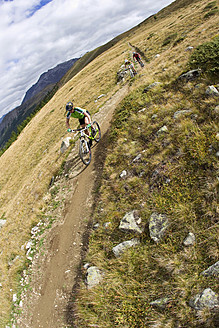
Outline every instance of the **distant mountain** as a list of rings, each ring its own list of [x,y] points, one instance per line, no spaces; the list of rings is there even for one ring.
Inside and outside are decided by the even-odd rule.
[[[58,65],[54,68],[50,69],[46,72],[42,74],[38,80],[26,93],[21,105],[25,103],[28,100],[39,93],[45,88],[49,85],[53,85],[57,83],[73,65],[77,60],[78,59],[72,59],[70,60],[65,62]]]
[[[0,148],[3,148],[6,143],[10,138],[13,131],[17,133],[17,127],[22,124],[24,120],[32,114],[43,101],[50,95],[57,84],[63,77],[72,67],[79,58],[75,58],[68,61],[62,63],[42,74],[38,80],[26,93],[20,106],[15,108],[1,118],[0,119]]]

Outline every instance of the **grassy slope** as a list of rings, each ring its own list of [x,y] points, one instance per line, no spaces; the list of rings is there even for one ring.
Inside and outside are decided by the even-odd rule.
[[[175,91],[170,87],[163,87],[143,97],[141,92],[143,87],[156,80],[166,83],[172,80],[184,70],[189,54],[185,49],[189,45],[196,46],[217,34],[215,16],[204,21],[202,9],[209,1],[192,2],[189,9],[182,7],[169,14],[170,7],[156,15],[157,19],[151,18],[143,23],[131,33],[106,52],[101,54],[61,88],[51,100],[26,127],[17,140],[0,158],[1,164],[0,180],[1,196],[0,200],[1,214],[8,220],[0,232],[1,259],[0,264],[0,281],[2,285],[0,296],[1,311],[0,326],[8,318],[13,290],[16,286],[16,273],[23,265],[25,255],[21,247],[29,237],[30,228],[37,222],[42,214],[45,204],[43,196],[47,189],[51,178],[60,167],[64,158],[59,152],[61,141],[66,135],[64,112],[64,103],[73,99],[78,106],[87,107],[93,114],[105,99],[100,100],[97,105],[94,101],[99,94],[106,93],[108,98],[120,87],[115,84],[116,73],[122,62],[129,54],[128,42],[137,47],[149,58],[150,62],[144,69],[144,75],[137,77],[132,85],[132,93],[122,106],[129,111],[134,112],[127,123],[127,129],[119,131],[119,142],[115,152],[107,159],[105,178],[103,182],[101,201],[107,204],[101,217],[98,208],[96,209],[98,221],[112,218],[114,230],[108,236],[106,250],[122,238],[115,233],[118,222],[126,210],[144,203],[146,198],[150,203],[145,204],[142,214],[146,223],[152,209],[163,210],[163,199],[159,193],[153,198],[159,200],[158,205],[154,204],[149,192],[150,180],[149,172],[157,167],[161,161],[167,162],[167,174],[173,170],[177,184],[178,173],[184,162],[172,167],[169,163],[173,157],[173,163],[178,162],[176,155],[179,144],[184,140],[181,136],[187,137],[187,133],[192,126],[197,137],[197,149],[199,142],[198,131],[203,127],[203,117],[206,121],[206,131],[211,125],[211,132],[215,130],[214,117],[204,117],[205,109],[209,104],[213,107],[214,100],[208,100],[202,95],[203,89],[196,91],[198,99],[203,96],[203,106],[197,106],[188,84],[184,89]],[[151,137],[158,127],[168,123],[171,130],[175,125],[172,118],[174,110],[190,105],[195,113],[200,111],[201,122],[198,126],[189,118],[182,125],[182,134],[174,131],[175,140],[169,133],[166,147],[161,139],[154,143]],[[182,257],[173,241],[168,245],[168,237],[157,251],[151,277],[141,291],[147,291],[147,286],[154,282],[152,290],[158,290],[161,295],[156,277],[163,267],[165,272],[173,261],[179,261]],[[106,276],[113,281],[112,294],[108,289],[112,281],[105,287],[114,300],[116,287],[123,279],[118,272],[118,263],[114,260],[108,261],[100,245],[103,241],[98,233],[94,238],[89,257],[92,262],[109,271],[108,263],[116,270]],[[120,171],[126,167],[137,151],[141,151],[146,148],[144,155],[146,162],[150,162],[150,170],[145,170],[145,178],[141,180],[136,174],[132,173],[130,179],[127,183],[128,189],[132,188],[133,192],[124,192],[124,184],[117,178]],[[121,271],[136,275],[134,262],[144,263],[142,268],[145,273],[148,252],[156,248],[145,235],[143,241],[146,246],[141,248],[139,260],[133,254],[133,261],[122,260],[120,264],[130,263],[131,267],[120,267]],[[125,318],[134,319],[129,312],[135,313],[126,298],[118,303],[123,305],[115,311],[115,303],[111,302],[114,307],[105,309],[108,313],[117,312],[118,327],[131,324]],[[143,144],[139,143],[136,149],[135,141],[141,136],[135,135],[133,142],[123,144],[126,137],[130,140],[129,124],[134,124],[136,131],[139,124],[145,135]],[[184,36],[184,40],[174,47],[170,44],[162,48],[164,39],[177,31],[177,37]],[[187,212],[196,212],[183,205],[173,212],[167,213],[173,218],[175,213],[179,213],[175,225],[177,226],[179,218],[184,219]],[[215,172],[211,173],[209,169],[203,179],[212,189],[211,193],[214,200]],[[101,289],[83,297],[94,303],[93,298],[100,297],[105,290]],[[115,317],[107,316],[104,320],[100,315],[100,324],[110,328]],[[114,199],[111,195],[112,191],[122,195],[120,208],[115,208]],[[184,278],[185,285],[191,283],[184,275],[177,281],[174,276],[175,290],[181,291],[180,279]],[[82,307],[81,313],[91,313],[91,320],[98,320],[90,308]],[[192,219],[197,223],[197,215],[190,214],[185,227],[191,226]],[[137,110],[144,107],[148,108],[147,115],[137,116]],[[208,245],[213,261],[215,252],[214,241]],[[159,114],[156,123],[151,122],[151,114],[155,112]],[[184,257],[191,258],[198,250],[191,249]],[[156,311],[150,309],[153,315],[150,320],[160,320]],[[138,190],[141,185],[144,191],[144,196],[135,191],[136,185]],[[145,299],[140,297],[148,307],[149,293]],[[124,159],[120,155],[124,148],[127,155]],[[98,306],[100,312],[105,313],[101,302]],[[154,59],[155,53],[160,53],[161,57]],[[203,184],[200,194],[201,198],[205,188]],[[190,265],[188,275],[194,272]],[[198,227],[199,234],[202,235],[202,228]],[[174,231],[176,240],[181,239]],[[190,289],[184,289],[186,296]],[[132,279],[130,285],[135,290]],[[164,282],[168,292],[168,283]],[[195,272],[199,271],[196,264]],[[12,260],[12,266],[7,264]],[[141,270],[138,276],[143,276]],[[203,258],[200,265],[203,267]],[[182,313],[183,319],[187,316]],[[138,167],[136,173],[142,168]]]
[[[218,17],[213,20],[203,20],[203,9],[208,2],[192,3],[188,9],[183,7],[167,18],[159,19],[158,13],[156,24],[141,27],[143,32],[131,37],[129,41],[144,53],[150,61],[141,73],[145,75],[136,78],[129,96],[118,107],[112,127],[109,154],[106,159],[101,188],[97,195],[94,223],[99,223],[100,227],[91,234],[88,253],[85,261],[97,266],[104,272],[104,282],[92,290],[87,290],[82,280],[77,305],[79,316],[77,323],[79,327],[95,326],[100,327],[218,327],[218,315],[206,309],[198,312],[192,310],[188,303],[191,297],[209,287],[218,293],[218,283],[216,278],[205,278],[199,274],[218,260],[218,223],[217,192],[218,182],[217,177],[218,169],[216,153],[218,146],[216,136],[218,129],[218,116],[214,111],[219,99],[206,97],[205,91],[211,80],[201,78],[193,83],[179,84],[175,82],[176,77],[185,70],[189,55],[185,50],[189,46],[196,46],[215,36]],[[145,233],[140,237],[141,245],[135,249],[131,249],[119,258],[113,258],[112,248],[121,242],[133,238],[133,234],[125,234],[117,229],[124,214],[134,209],[138,210],[143,221],[146,225]],[[149,217],[154,212],[166,214],[170,221],[170,227],[159,246],[153,242],[149,235],[148,227]],[[163,297],[169,297],[171,301],[164,311],[154,308],[148,303]],[[190,231],[196,235],[196,246],[187,248],[181,244]],[[147,93],[141,93],[147,85],[155,81],[164,82],[161,86]],[[172,117],[177,110],[190,109],[191,113],[176,120]],[[157,131],[165,124],[168,128],[168,133],[158,136]],[[167,37],[178,32],[166,47],[162,46]],[[122,180],[119,176],[124,169],[128,171],[128,177]],[[139,154],[143,155],[138,163],[131,162]],[[108,229],[104,228],[105,222],[112,222]],[[160,54],[160,58],[154,59],[156,53]],[[174,47],[173,44],[177,39],[181,39]],[[143,107],[147,110],[139,112]],[[199,83],[199,88],[194,87]]]

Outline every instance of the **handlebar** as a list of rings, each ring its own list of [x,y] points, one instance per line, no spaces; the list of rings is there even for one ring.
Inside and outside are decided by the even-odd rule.
[[[69,129],[66,131],[71,132],[77,132],[87,130],[90,126],[91,128],[91,124],[89,124],[84,128],[73,129]]]

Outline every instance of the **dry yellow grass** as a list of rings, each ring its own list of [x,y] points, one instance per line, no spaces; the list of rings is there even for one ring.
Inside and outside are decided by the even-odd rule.
[[[55,95],[30,122],[12,145],[0,158],[1,165],[0,178],[0,204],[1,208],[0,217],[4,216],[7,222],[0,232],[0,246],[1,250],[0,269],[0,282],[2,286],[0,294],[1,313],[0,318],[0,327],[9,315],[13,291],[16,287],[16,272],[23,263],[25,254],[21,247],[29,238],[31,226],[37,222],[42,207],[45,206],[43,198],[52,177],[60,167],[65,155],[60,155],[60,147],[62,139],[67,136],[65,124],[65,103],[70,100],[74,100],[75,105],[87,108],[91,113],[95,113],[102,104],[113,95],[120,86],[116,84],[116,73],[126,57],[130,55],[130,48],[128,42],[142,50],[151,61],[145,65],[141,75],[137,77],[132,84],[131,89],[157,81],[163,76],[163,69],[166,68],[166,79],[175,76],[183,71],[190,55],[185,49],[189,46],[196,46],[210,39],[218,33],[218,16],[213,16],[207,20],[203,20],[203,8],[210,2],[206,0],[193,3],[193,10],[184,6],[170,15],[159,19],[159,13],[157,20],[151,19],[147,22],[140,25],[127,40],[126,38],[98,57],[61,88]],[[185,34],[185,38],[173,48],[172,43],[161,48],[162,41],[169,35],[175,32],[177,29],[177,39]],[[8,267],[8,262],[17,256],[21,256],[12,266]],[[94,101],[102,92],[107,95],[95,103]],[[155,54],[160,54],[160,58],[154,58]]]

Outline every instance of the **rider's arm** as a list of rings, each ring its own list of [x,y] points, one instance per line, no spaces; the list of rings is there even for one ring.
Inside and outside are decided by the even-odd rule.
[[[66,126],[69,130],[70,128],[69,120],[71,119],[67,118],[66,119]]]

